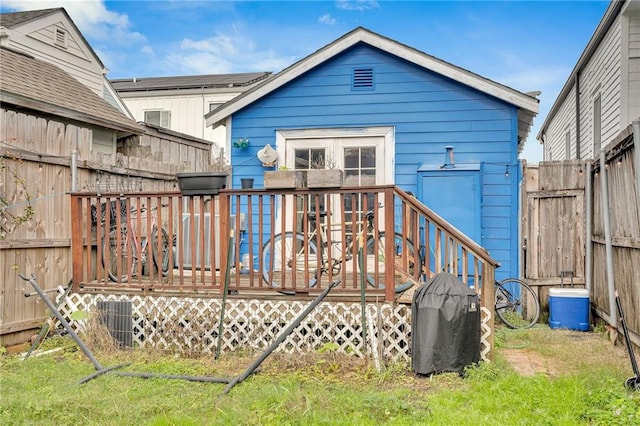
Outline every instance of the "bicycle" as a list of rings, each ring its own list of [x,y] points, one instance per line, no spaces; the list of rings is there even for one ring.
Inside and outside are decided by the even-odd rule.
[[[540,312],[540,306],[538,298],[532,288],[522,280],[514,278],[507,278],[503,280],[495,282],[495,303],[494,310],[501,321],[508,327],[514,329],[522,329],[529,328],[536,324],[538,320]]]
[[[344,263],[353,259],[354,244],[365,237],[366,259],[377,259],[377,267],[374,260],[367,262],[362,258],[358,259],[357,265],[358,269],[365,270],[365,265],[373,266],[373,270],[379,274],[384,271],[385,261],[385,246],[386,240],[384,231],[374,233],[374,215],[372,211],[365,214],[366,230],[347,235],[341,257],[330,256],[329,235],[334,229],[354,225],[350,222],[330,226],[317,218],[315,212],[309,212],[306,216],[308,223],[308,230],[307,234],[288,232],[276,234],[263,245],[262,252],[263,278],[265,282],[285,294],[295,294],[286,288],[295,288],[296,283],[306,283],[310,288],[316,286],[320,275],[329,273],[333,276],[340,274]],[[412,240],[402,238],[402,234],[394,233],[394,255],[398,258],[402,258],[402,251],[406,247],[408,258],[408,274],[413,276],[416,264],[419,265]],[[367,272],[366,277],[368,285],[378,289],[384,289],[384,283],[378,283],[376,279]],[[414,285],[412,281],[396,283],[395,292],[400,293]],[[332,240],[331,245],[341,246],[344,242]],[[327,217],[328,213],[324,211],[319,213],[320,219]],[[320,239],[321,251],[317,246],[318,237]],[[341,251],[336,247],[335,252]]]
[[[111,218],[108,237],[104,238],[102,254],[102,263],[111,281],[122,283],[127,283],[129,276],[134,277],[139,273],[146,274],[150,257],[156,272],[160,270],[163,277],[168,276],[170,268],[169,261],[169,251],[171,246],[168,233],[164,228],[160,228],[161,236],[158,243],[158,233],[157,216],[151,213],[151,232],[145,236],[141,236],[139,241],[134,223],[143,219],[147,222],[147,216],[136,216],[138,212],[142,213],[147,210],[144,206],[139,209],[129,209],[129,219],[127,219],[127,205],[120,199],[120,228],[117,227],[115,201],[111,201]],[[149,253],[149,245],[151,245],[151,257]],[[155,212],[157,206],[150,210]]]

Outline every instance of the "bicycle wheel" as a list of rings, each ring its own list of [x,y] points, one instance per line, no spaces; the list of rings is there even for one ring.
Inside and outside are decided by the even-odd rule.
[[[287,289],[291,290],[295,288],[301,289],[315,286],[317,281],[318,265],[322,265],[316,245],[313,241],[308,241],[305,247],[304,234],[288,232],[284,234],[278,234],[264,244],[262,251],[263,278],[267,284],[275,288]]]
[[[534,291],[524,282],[518,279],[512,278],[508,278],[496,283],[495,290],[495,311],[497,315],[504,324],[510,328],[515,329],[531,328],[536,323],[539,317],[540,309],[539,301]]]
[[[108,237],[103,242],[102,262],[110,280],[115,282],[126,283],[130,274],[135,277],[137,271],[138,254],[133,239],[128,238],[127,228],[122,227],[120,233],[115,229],[111,230]]]
[[[159,269],[163,277],[169,276],[169,270],[173,267],[169,263],[169,250],[171,250],[172,245],[169,241],[169,237],[167,231],[163,228],[161,228],[161,241],[159,246],[158,243],[158,228],[154,225],[151,236],[151,240],[149,244],[152,248],[153,258],[153,262],[156,273]],[[160,248],[160,253],[158,253],[158,248]]]
[[[405,291],[411,287],[417,282],[416,269],[422,262],[417,256],[418,265],[416,265],[416,252],[413,244],[411,240],[404,241],[402,235],[398,233],[394,233],[394,257],[393,261],[396,267],[396,272],[394,276],[395,293],[400,293]],[[358,264],[360,270],[366,269],[366,278],[369,285],[378,289],[385,289],[384,276],[385,266],[389,263],[385,254],[386,238],[384,232],[380,232],[378,235],[377,254],[376,249],[375,239],[372,235],[367,239],[366,250],[366,259],[359,259]],[[403,257],[403,251],[406,245],[407,254]]]

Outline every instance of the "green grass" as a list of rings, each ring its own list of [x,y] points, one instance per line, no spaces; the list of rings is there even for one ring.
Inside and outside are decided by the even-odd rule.
[[[586,424],[621,425],[640,424],[640,394],[623,389],[623,381],[632,374],[622,346],[613,347],[602,335],[551,331],[546,327],[535,327],[530,330],[514,332],[500,330],[496,339],[500,347],[495,361],[469,370],[466,378],[462,379],[455,374],[442,374],[427,378],[413,376],[408,365],[398,364],[379,372],[362,359],[328,353],[300,356],[274,355],[266,360],[261,371],[233,388],[228,395],[221,395],[225,385],[162,379],[145,379],[104,374],[80,386],[77,382],[95,371],[86,357],[67,341],[55,343],[67,346],[64,351],[23,361],[16,356],[0,355],[0,425],[79,425],[184,425],[229,424],[302,425],[461,424],[488,425],[577,425]],[[221,360],[185,358],[136,350],[128,352],[95,353],[104,367],[132,361],[124,370],[172,374],[232,377],[244,371],[259,354],[224,354]],[[552,366],[556,374],[537,374],[530,377],[522,377],[506,361],[503,355],[509,350],[527,351]]]

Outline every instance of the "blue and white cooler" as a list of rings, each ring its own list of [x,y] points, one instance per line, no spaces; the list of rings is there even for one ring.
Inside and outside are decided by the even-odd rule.
[[[588,290],[580,288],[566,288],[551,288],[549,291],[549,326],[553,329],[561,328],[566,329],[582,331],[588,331],[590,328],[589,317],[590,319],[590,302]]]

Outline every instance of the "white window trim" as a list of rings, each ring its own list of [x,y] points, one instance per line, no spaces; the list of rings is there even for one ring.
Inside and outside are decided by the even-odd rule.
[[[154,112],[159,112],[160,114],[160,123],[156,124],[152,123],[148,123],[153,125],[157,125],[164,128],[169,129],[171,128],[171,110],[161,109],[148,109],[143,111],[143,121],[147,123],[146,117],[147,113]],[[162,123],[162,117],[163,113],[167,113],[167,126],[163,126]]]
[[[385,184],[394,184],[395,160],[395,128],[391,126],[382,126],[380,127],[352,128],[325,128],[276,130],[276,150],[278,154],[278,165],[285,165],[287,140],[319,138],[343,138],[372,137],[379,136],[384,137],[383,158],[379,160],[384,162],[384,180]]]

